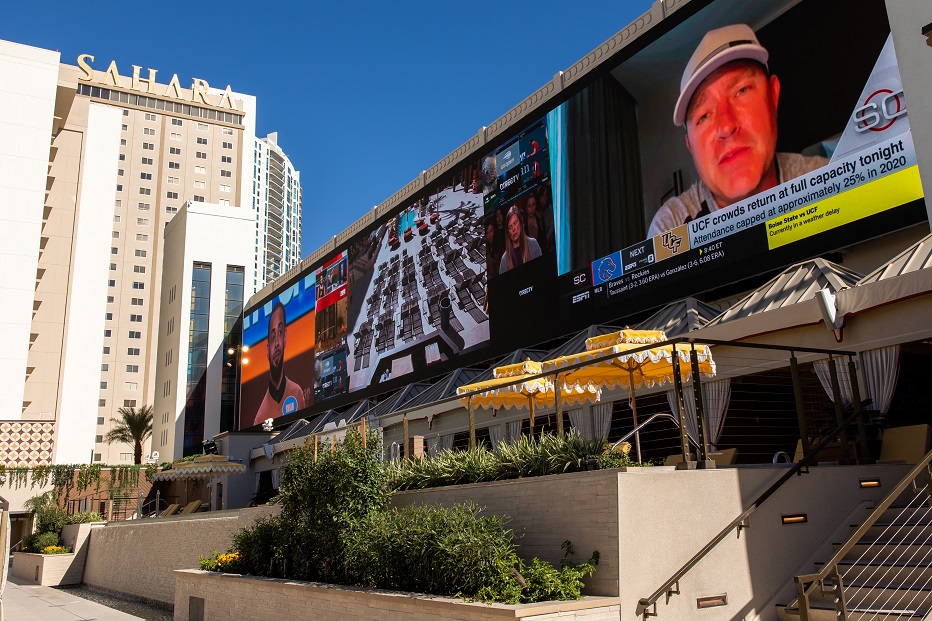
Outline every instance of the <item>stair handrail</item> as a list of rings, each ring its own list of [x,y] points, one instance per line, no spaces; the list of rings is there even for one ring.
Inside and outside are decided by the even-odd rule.
[[[639,599],[636,614],[645,621],[651,616],[657,616],[656,603],[665,593],[669,597],[680,592],[678,585],[681,578],[687,573],[734,530],[746,527],[749,516],[777,491],[789,480],[810,465],[820,450],[826,446],[851,423],[856,421],[862,412],[855,412],[828,434],[798,462],[754,500],[749,507],[733,520],[654,592],[648,597]]]
[[[613,452],[620,444],[626,441],[657,418],[669,418],[676,426],[679,430],[679,421],[672,413],[666,412],[660,412],[652,415],[632,429],[613,444],[608,452]],[[701,448],[699,444],[691,435],[688,430],[686,434],[689,442],[698,449]]]
[[[797,601],[802,621],[808,621],[809,597],[816,588],[824,582],[826,578],[833,574],[837,575],[837,566],[860,541],[867,532],[893,503],[924,471],[929,474],[929,466],[932,461],[932,450],[923,457],[923,458],[890,492],[884,499],[872,512],[864,522],[838,550],[819,572],[812,574],[806,574],[794,577],[798,595]]]

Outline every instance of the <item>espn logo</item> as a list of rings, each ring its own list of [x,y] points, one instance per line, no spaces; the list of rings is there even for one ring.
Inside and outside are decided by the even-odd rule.
[[[575,294],[572,298],[572,304],[575,304],[587,299],[589,299],[590,295],[590,291],[585,291],[578,294]]]

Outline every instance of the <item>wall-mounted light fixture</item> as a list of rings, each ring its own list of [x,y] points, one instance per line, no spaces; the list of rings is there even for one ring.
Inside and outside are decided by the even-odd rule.
[[[697,608],[700,609],[723,606],[727,605],[727,594],[717,595],[697,598]]]
[[[859,479],[859,487],[862,489],[877,488],[881,487],[881,481],[878,479]]]
[[[781,516],[781,521],[783,525],[799,524],[808,522],[808,518],[806,513],[798,513],[796,514],[789,514]]]

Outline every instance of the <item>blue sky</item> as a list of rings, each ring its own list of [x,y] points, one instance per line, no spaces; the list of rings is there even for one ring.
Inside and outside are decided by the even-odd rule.
[[[7,5],[0,26],[0,38],[60,51],[63,62],[75,64],[78,53],[91,53],[102,68],[112,58],[126,75],[133,64],[158,69],[161,83],[177,72],[182,82],[196,75],[221,88],[229,83],[234,90],[255,95],[258,100],[257,135],[279,131],[279,143],[301,172],[304,195],[303,254],[308,254],[474,135],[546,82],[650,8],[649,0],[509,1],[485,5],[452,2],[403,0],[395,2],[217,3],[146,4],[17,2]]]

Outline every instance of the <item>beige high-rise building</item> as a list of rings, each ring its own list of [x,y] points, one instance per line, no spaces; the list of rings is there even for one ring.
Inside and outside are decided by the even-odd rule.
[[[73,65],[61,63],[58,53],[0,40],[0,74],[15,87],[0,95],[4,117],[0,122],[0,203],[3,208],[0,285],[9,313],[0,323],[0,339],[10,345],[0,357],[6,385],[0,392],[0,421],[24,439],[0,457],[9,464],[98,462],[108,464],[132,463],[132,447],[103,441],[121,407],[152,405],[155,400],[164,232],[175,215],[187,201],[244,209],[265,230],[267,217],[254,206],[254,165],[258,157],[255,133],[256,100],[254,96],[209,87],[208,82],[138,66],[118,67],[115,62],[83,53]],[[229,241],[256,250],[252,261],[244,262],[246,296],[265,282],[255,271],[266,248],[248,237]]]

